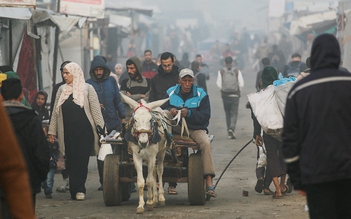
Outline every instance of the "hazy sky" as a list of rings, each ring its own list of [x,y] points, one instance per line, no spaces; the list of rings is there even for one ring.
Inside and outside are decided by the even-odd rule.
[[[160,14],[156,13],[154,16],[156,18],[167,19],[171,21],[180,18],[188,17],[191,12],[201,11],[204,17],[207,22],[222,22],[237,21],[239,27],[240,25],[260,27],[265,26],[267,16],[268,0],[175,0],[171,1],[159,0],[139,0],[135,1],[129,0],[120,0],[116,3],[116,0],[106,0],[107,5],[111,3],[118,4],[132,5],[135,7],[143,7],[150,8],[155,6],[160,10]]]

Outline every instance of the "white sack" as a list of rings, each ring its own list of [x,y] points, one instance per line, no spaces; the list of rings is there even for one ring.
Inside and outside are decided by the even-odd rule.
[[[275,94],[277,101],[278,106],[283,116],[285,115],[285,107],[288,94],[291,89],[295,83],[295,81],[291,82],[289,82],[285,84],[279,85],[275,87]]]
[[[277,99],[275,95],[275,89],[272,84],[265,89],[261,91],[256,93],[252,93],[248,95],[248,99],[252,108],[253,112],[262,128],[265,133],[274,136],[278,136],[281,134],[283,126],[283,117],[277,103]]]
[[[111,144],[101,144],[101,145],[98,156],[98,160],[104,161],[104,160],[106,156],[106,155],[110,154],[114,154],[113,153],[112,149]]]

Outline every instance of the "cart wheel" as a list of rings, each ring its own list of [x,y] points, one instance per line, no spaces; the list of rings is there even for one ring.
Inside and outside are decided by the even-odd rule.
[[[103,194],[104,202],[106,206],[116,206],[121,204],[121,190],[119,182],[119,167],[118,162],[120,162],[120,155],[112,154],[106,156],[104,161],[103,182]]]
[[[193,205],[203,205],[206,203],[205,186],[205,182],[203,174],[204,174],[202,161],[200,152],[196,154],[192,154],[189,156],[188,171],[188,199],[190,204]]]

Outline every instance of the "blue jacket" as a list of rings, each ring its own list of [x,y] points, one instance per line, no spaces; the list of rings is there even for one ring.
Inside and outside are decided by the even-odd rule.
[[[107,130],[110,131],[115,129],[120,130],[120,119],[125,118],[125,109],[120,96],[119,89],[116,82],[114,78],[109,76],[110,75],[110,71],[106,64],[100,56],[96,56],[92,62],[91,67],[90,74],[91,78],[86,81],[87,83],[91,84],[94,88],[98,96],[99,101],[103,106],[101,110]],[[102,79],[97,79],[94,73],[95,68],[100,67],[104,69],[104,73]]]
[[[170,98],[168,102],[161,107],[165,109],[177,108],[175,109],[188,108],[188,114],[185,118],[187,125],[189,129],[197,130],[201,129],[206,131],[209,124],[209,120],[211,115],[211,111],[209,97],[205,91],[200,87],[193,85],[189,95],[185,94],[185,95],[181,93],[181,85],[179,84],[172,87],[167,90],[166,98]]]

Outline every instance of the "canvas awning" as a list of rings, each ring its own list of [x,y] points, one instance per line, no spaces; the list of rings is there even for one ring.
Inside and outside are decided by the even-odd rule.
[[[34,24],[48,24],[54,26],[58,26],[61,31],[65,33],[69,32],[73,27],[77,24],[80,29],[84,23],[87,19],[86,17],[74,16],[70,15],[68,16],[60,14],[56,14],[55,12],[48,10],[42,9],[32,10],[32,19]]]
[[[0,7],[0,18],[13,19],[24,20],[28,20],[31,18],[32,14],[28,8],[20,8],[4,7]]]
[[[300,35],[305,33],[306,32],[314,30],[332,26],[334,24],[336,24],[336,20],[337,16],[335,11],[327,11],[329,12],[324,12],[306,16],[301,17],[292,21],[290,27],[290,35]]]

